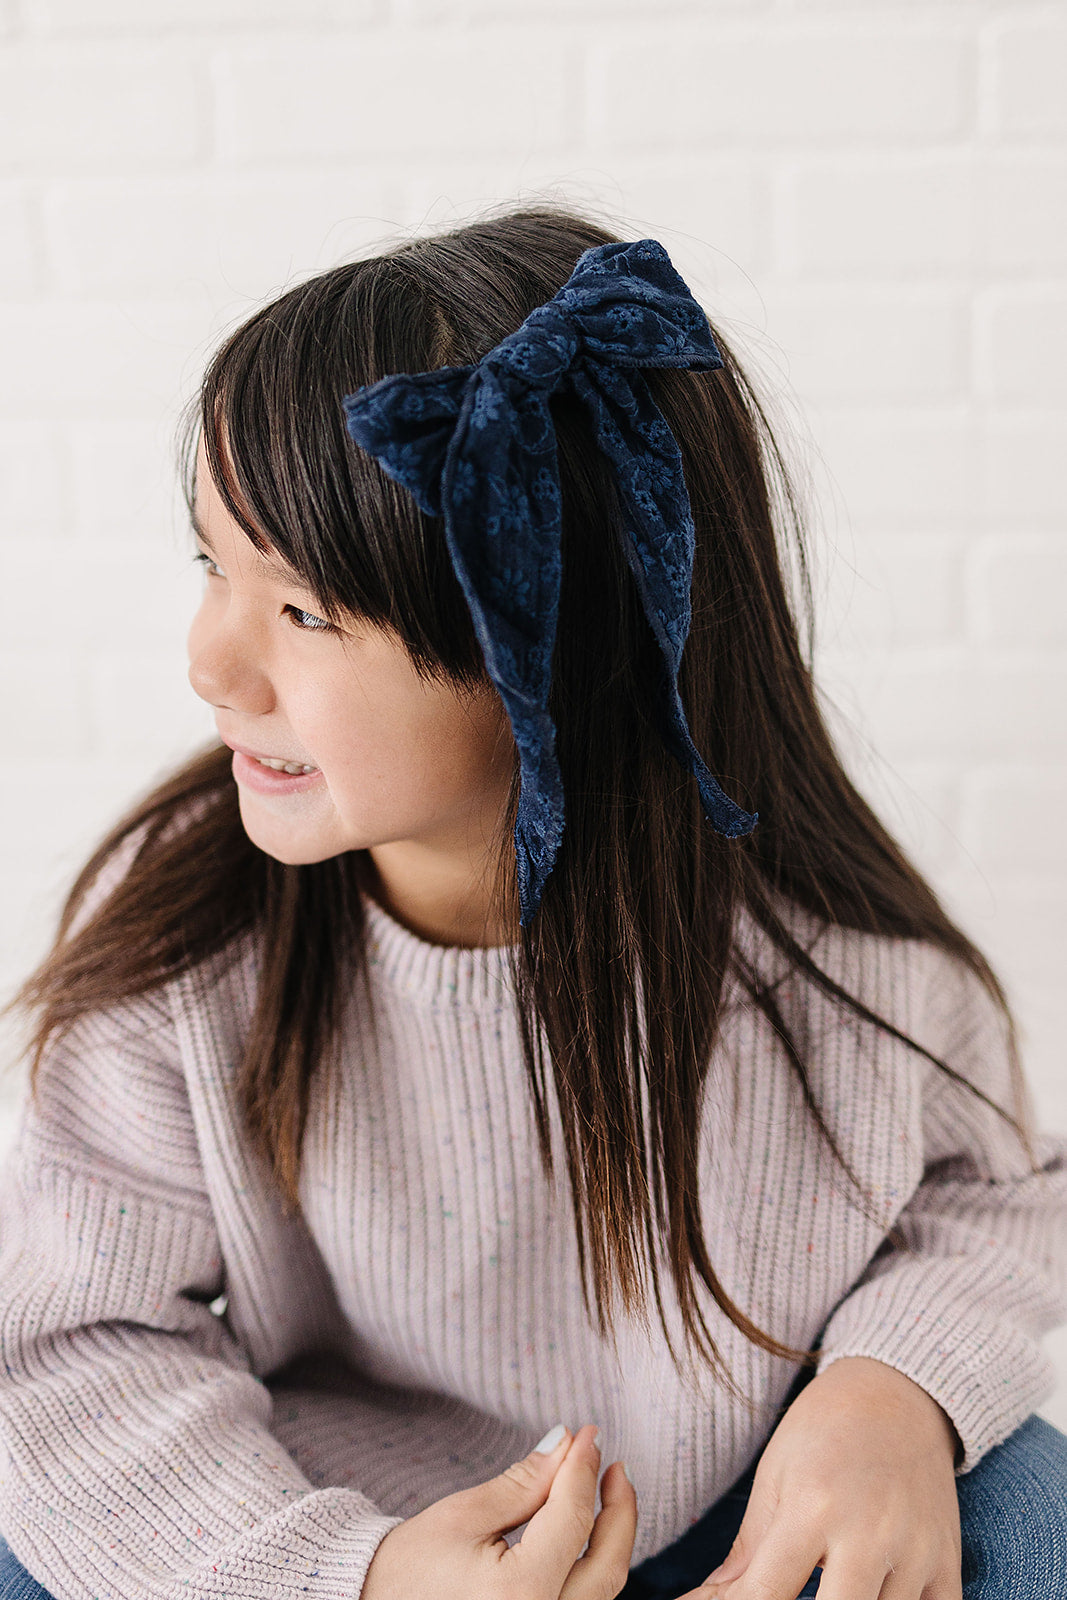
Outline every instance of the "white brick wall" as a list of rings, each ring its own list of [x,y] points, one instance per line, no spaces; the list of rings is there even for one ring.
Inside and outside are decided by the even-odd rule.
[[[1045,1121],[1067,1128],[1063,1055],[1067,874],[1067,473],[1064,468],[1067,409],[1067,15],[1054,0],[240,0],[0,0],[0,540],[7,596],[0,645],[3,745],[9,760],[0,855],[7,909],[0,926],[0,986],[5,996],[42,951],[63,885],[117,810],[212,726],[184,680],[184,633],[196,590],[174,485],[171,429],[218,335],[260,298],[399,229],[439,226],[482,204],[552,192],[661,240],[771,388],[815,489],[823,675],[853,770],[1007,979],[1023,1023],[1029,1069]],[[1064,1383],[1047,1413],[1067,1426],[1067,1336],[1058,1339]]]

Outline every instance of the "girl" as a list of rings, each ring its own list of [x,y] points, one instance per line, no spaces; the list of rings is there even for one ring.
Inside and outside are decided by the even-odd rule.
[[[849,783],[825,730],[786,595],[778,546],[796,527],[781,461],[739,368],[655,243],[627,244],[564,210],[518,211],[321,274],[248,319],[212,360],[188,435],[189,494],[206,589],[189,637],[191,684],[215,711],[219,737],[116,825],[74,883],[52,952],[15,999],[37,1010],[33,1087],[3,1196],[0,1522],[7,1598],[319,1600],[565,1600],[684,1595],[746,1600],[987,1600],[1066,1593],[1067,1440],[1030,1413],[1050,1391],[1039,1335],[1064,1314],[1065,1146],[1034,1134],[998,979]]]

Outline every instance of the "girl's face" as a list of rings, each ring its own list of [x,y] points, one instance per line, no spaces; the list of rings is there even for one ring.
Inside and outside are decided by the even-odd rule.
[[[487,943],[504,932],[493,918],[487,887],[497,856],[514,760],[513,737],[501,701],[490,687],[472,692],[419,678],[402,644],[392,634],[354,619],[338,632],[317,615],[315,597],[276,555],[262,557],[229,514],[211,477],[201,445],[197,469],[198,556],[205,559],[205,591],[188,636],[189,679],[196,693],[214,707],[219,736],[232,747],[242,822],[252,841],[270,856],[290,864],[318,862],[350,850],[367,849],[374,860],[389,908],[418,932],[449,943]],[[257,757],[313,769],[293,775],[267,768]]]

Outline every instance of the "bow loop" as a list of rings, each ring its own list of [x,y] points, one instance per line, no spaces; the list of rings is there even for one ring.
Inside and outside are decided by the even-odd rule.
[[[627,522],[619,534],[663,662],[658,692],[663,735],[674,756],[696,776],[705,812],[716,830],[730,838],[750,831],[758,820],[727,798],[694,746],[678,692],[678,669],[689,626],[694,530],[678,444],[652,398],[640,368],[686,368],[708,372],[724,365],[704,314],[656,240],[600,246],[582,254],[568,283],[475,365],[428,373],[390,376],[343,399],[349,433],[432,515],[443,515],[446,542],[490,676],[510,718],[520,761],[520,796],[515,831],[521,921],[528,925],[558,853],[564,827],[564,796],[548,702],[561,582],[562,502],[550,397],[569,387],[590,413],[597,444],[615,468]]]
[[[556,301],[580,334],[583,361],[625,368],[688,368],[694,370],[714,370],[724,365],[704,314],[658,241],[645,240],[632,244],[610,244],[584,253]]]
[[[366,452],[376,458],[387,473],[411,493],[422,510],[429,515],[442,515],[441,484],[444,462],[469,383],[471,368],[446,367],[429,373],[394,375],[343,398],[348,433]]]

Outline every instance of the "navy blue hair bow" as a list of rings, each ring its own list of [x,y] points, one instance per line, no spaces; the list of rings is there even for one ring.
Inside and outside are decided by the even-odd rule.
[[[561,494],[550,396],[568,388],[591,414],[596,441],[615,469],[625,515],[623,546],[663,659],[662,722],[667,747],[696,777],[706,816],[718,832],[730,838],[750,832],[758,819],[728,799],[693,745],[678,690],[678,670],[689,627],[694,528],[678,445],[641,375],[641,368],[715,369],[724,365],[704,314],[658,242],[648,239],[629,244],[611,243],[584,251],[566,284],[475,365],[389,376],[344,398],[348,432],[430,515],[443,516],[447,546],[467,602],[489,675],[509,715],[520,758],[520,794],[515,830],[521,923],[530,923],[557,855],[564,827],[564,798],[553,724],[547,708],[561,581]]]

